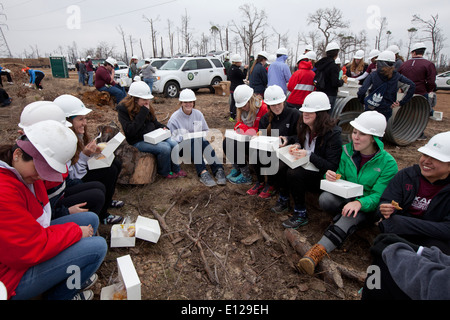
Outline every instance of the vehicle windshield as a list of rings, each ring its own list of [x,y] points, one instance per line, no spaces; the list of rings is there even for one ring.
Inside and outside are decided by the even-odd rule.
[[[163,65],[160,69],[161,70],[179,70],[180,68],[183,64],[185,60],[186,59],[171,59]]]

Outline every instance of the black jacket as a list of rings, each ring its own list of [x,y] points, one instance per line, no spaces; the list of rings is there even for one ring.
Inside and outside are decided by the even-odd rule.
[[[280,115],[276,116],[276,114],[272,120],[271,130],[278,129],[279,131],[279,136],[286,136],[289,140],[293,138],[297,135],[297,124],[299,120],[300,114],[298,110],[294,108],[290,108],[285,106],[283,110]],[[269,113],[266,113],[261,119],[259,123],[259,130],[267,129],[269,125]],[[274,133],[271,134],[274,135]]]
[[[344,82],[343,79],[339,80],[339,76],[340,70],[339,66],[336,64],[334,59],[329,57],[324,57],[316,63],[315,68],[316,66],[316,77],[320,73],[324,73],[325,81],[325,88],[318,90],[323,92],[329,96],[337,96],[338,88],[342,86]]]
[[[246,77],[247,73],[247,69],[243,69],[245,70],[243,72],[239,67],[234,64],[232,64],[229,70],[227,75],[227,79],[231,82],[230,87],[230,91],[233,93],[237,86],[244,84],[244,81],[243,81]]]
[[[447,179],[434,182],[447,185],[430,201],[427,211],[422,217],[417,217],[408,213],[408,209],[412,204],[416,196],[419,189],[421,174],[420,168],[417,164],[413,166],[406,168],[398,172],[391,181],[385,190],[380,200],[380,204],[385,203],[389,203],[393,200],[399,203],[402,210],[396,212],[388,219],[382,221],[379,225],[382,232],[387,233],[394,233],[399,235],[420,236],[448,241],[450,241],[450,176]],[[381,215],[378,209],[378,214]]]
[[[125,134],[126,139],[129,144],[132,145],[144,140],[143,136],[148,133],[153,131],[159,128],[163,128],[167,126],[165,126],[157,121],[156,117],[152,119],[150,112],[146,107],[142,107],[138,113],[132,121],[130,117],[127,109],[124,104],[119,104],[117,107],[119,121]]]

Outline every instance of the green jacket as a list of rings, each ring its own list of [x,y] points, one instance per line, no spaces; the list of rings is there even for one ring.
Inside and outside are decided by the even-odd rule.
[[[390,181],[398,171],[398,167],[395,159],[384,148],[384,144],[376,137],[374,137],[379,149],[375,156],[360,169],[359,174],[357,171],[361,158],[360,153],[354,151],[352,142],[344,145],[339,166],[337,173],[341,174],[343,180],[363,185],[364,187],[363,196],[356,198],[362,204],[361,211],[366,212],[372,212],[376,210],[382,194]]]

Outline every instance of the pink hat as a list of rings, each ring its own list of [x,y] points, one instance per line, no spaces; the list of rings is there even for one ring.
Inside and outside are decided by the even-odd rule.
[[[63,178],[61,173],[55,170],[48,164],[44,158],[39,152],[33,145],[30,141],[17,140],[17,145],[26,153],[33,158],[34,165],[38,174],[43,180],[47,181],[62,182]]]

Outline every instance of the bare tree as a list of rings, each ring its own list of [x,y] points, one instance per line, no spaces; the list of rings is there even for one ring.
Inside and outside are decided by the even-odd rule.
[[[142,57],[144,60],[145,56],[146,56],[143,48],[142,40],[140,37],[139,41],[141,52]]]
[[[167,21],[168,25],[168,29],[169,43],[169,47],[171,56],[174,56],[174,32],[170,31],[173,29],[171,27],[172,23],[169,18]]]
[[[334,38],[338,33],[338,29],[343,29],[348,27],[349,22],[343,20],[343,15],[341,10],[334,7],[332,8],[320,9],[316,10],[313,14],[309,14],[307,19],[308,25],[312,24],[316,25],[318,29],[322,33],[324,37],[324,41],[321,47],[325,49],[327,45],[334,40]]]
[[[286,47],[289,39],[289,34],[288,36],[289,31],[286,31],[286,33],[282,34],[278,32],[277,31],[276,29],[272,27],[273,31],[276,33],[277,37],[277,48],[284,47]]]
[[[409,38],[408,46],[407,59],[409,59],[410,55],[411,48],[412,42],[416,40],[414,40],[418,31],[416,28],[412,27],[407,30],[408,32],[408,40]]]
[[[151,37],[152,46],[153,52],[153,57],[157,57],[157,32],[154,27],[154,23],[153,19],[151,19],[147,18],[144,14],[143,18],[148,21],[150,25]],[[160,18],[158,18],[154,21],[156,21]]]
[[[390,42],[392,38],[392,33],[389,29],[386,33],[386,48],[388,48],[390,44]]]
[[[233,20],[232,25],[233,29],[231,31],[237,34],[240,38],[243,44],[246,56],[248,59],[252,54],[254,47],[254,45],[262,41],[262,36],[265,28],[267,24],[267,16],[264,10],[259,10],[252,4],[245,4],[239,7],[243,17],[239,25]]]
[[[431,15],[431,19],[427,20],[422,18],[418,15],[413,15],[412,22],[420,25],[421,31],[425,33],[426,36],[422,38],[422,41],[430,41],[432,44],[431,57],[430,59],[436,63],[440,53],[444,46],[444,43],[446,39],[443,34],[441,29],[438,24],[438,20],[439,16],[437,13],[435,16]]]
[[[217,51],[217,36],[220,32],[220,28],[215,25],[212,25],[210,29],[211,35],[212,33],[212,38],[214,46],[214,50]]]
[[[187,13],[187,11],[185,8],[185,15],[182,16],[182,20],[181,35],[183,39],[184,43],[184,48],[187,54],[191,51],[190,42],[191,42],[193,37],[191,32],[190,29],[190,18]]]
[[[382,17],[379,21],[378,35],[377,35],[376,39],[376,43],[375,48],[379,50],[381,50],[381,45],[382,37],[386,28],[388,24],[387,19],[386,17]]]
[[[128,56],[126,41],[126,37],[125,33],[120,25],[117,28],[116,26],[117,31],[118,31],[122,38],[124,49],[125,57],[124,55],[125,61],[129,61]]]

